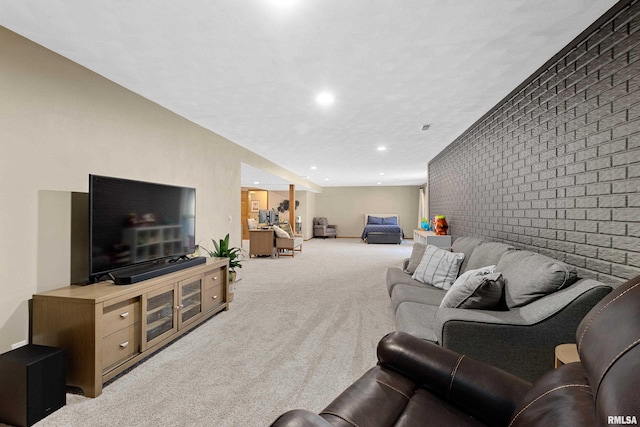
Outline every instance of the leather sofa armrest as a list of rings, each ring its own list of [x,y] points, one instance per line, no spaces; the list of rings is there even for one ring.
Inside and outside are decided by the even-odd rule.
[[[278,417],[271,425],[273,427],[331,427],[330,423],[319,415],[307,410],[301,409],[296,409],[287,412]]]
[[[378,344],[378,359],[380,364],[405,376],[421,386],[490,425],[506,425],[519,402],[531,386],[531,384],[502,370],[402,332],[393,332],[384,337]]]

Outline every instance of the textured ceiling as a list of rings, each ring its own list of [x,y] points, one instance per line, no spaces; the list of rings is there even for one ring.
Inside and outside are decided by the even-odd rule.
[[[464,0],[459,2],[428,0],[197,0],[184,1],[0,0],[0,24],[247,148],[320,186],[420,185],[426,182],[427,162],[607,10],[617,2],[609,0]],[[324,90],[334,93],[334,105],[322,107],[315,102],[315,96]],[[253,168],[243,168],[243,185],[250,186],[261,178]],[[429,131],[421,131],[422,124],[431,124]],[[276,176],[272,183],[287,184]]]

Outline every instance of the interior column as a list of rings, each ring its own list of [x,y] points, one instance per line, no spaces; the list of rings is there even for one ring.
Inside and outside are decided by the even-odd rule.
[[[289,201],[290,199],[289,208],[289,223],[294,231],[295,231],[295,185],[290,183],[289,188]]]

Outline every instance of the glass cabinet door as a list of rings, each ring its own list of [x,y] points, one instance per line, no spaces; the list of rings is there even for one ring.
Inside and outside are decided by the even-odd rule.
[[[175,315],[176,301],[177,301],[175,284],[170,284],[150,293],[146,294],[145,325],[144,335],[147,346],[150,346],[177,331],[177,320]]]
[[[190,320],[196,320],[202,312],[202,283],[201,276],[197,276],[179,282],[180,301],[179,308],[179,328],[186,324],[188,324]]]

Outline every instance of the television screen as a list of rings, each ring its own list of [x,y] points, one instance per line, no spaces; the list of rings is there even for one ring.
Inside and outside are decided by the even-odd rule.
[[[134,265],[166,259],[176,259],[195,251],[195,189],[118,178],[90,175],[89,193],[90,241],[90,272],[92,281],[109,272]]]

